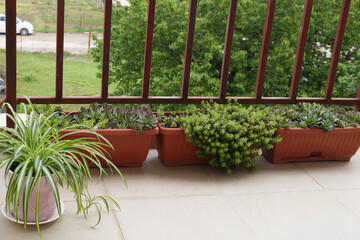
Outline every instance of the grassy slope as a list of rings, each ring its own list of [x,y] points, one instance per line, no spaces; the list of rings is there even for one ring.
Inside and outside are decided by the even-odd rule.
[[[18,52],[17,59],[17,95],[20,96],[24,95],[31,96],[55,96],[55,54],[36,53],[22,52],[23,53]],[[96,63],[94,63],[91,56],[85,55],[71,55],[64,57],[64,96],[85,96],[100,95],[101,81],[97,76],[98,69]],[[2,69],[5,69],[5,51],[0,49],[0,65]],[[76,109],[76,106],[66,108],[68,111]],[[114,87],[110,86],[109,91],[113,91]]]
[[[90,26],[93,31],[102,32],[104,15],[103,10],[100,8],[90,0],[65,0],[65,32],[81,32],[88,31]],[[56,18],[57,0],[17,0],[17,16],[25,20],[29,21],[34,25],[35,31],[42,32],[56,32]],[[5,0],[0,0],[0,12],[5,13]],[[82,17],[82,30],[80,30],[80,17]],[[45,25],[45,19],[47,19],[46,26]]]

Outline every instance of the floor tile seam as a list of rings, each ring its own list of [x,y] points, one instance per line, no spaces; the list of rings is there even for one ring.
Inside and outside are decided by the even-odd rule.
[[[137,173],[135,174],[144,177],[144,176],[149,177],[153,177],[151,176],[157,177],[160,179],[161,179],[165,176],[172,177],[177,177],[181,176],[185,179],[189,176],[194,176],[193,173],[189,172],[180,172],[170,173],[169,175],[165,175],[169,173],[152,173],[146,172],[139,174]],[[249,170],[248,174],[261,174],[261,172],[269,173],[270,172],[274,172],[274,174],[277,174],[277,171],[275,171],[272,169],[259,169],[259,170],[252,172]],[[303,172],[307,173],[308,176],[309,174],[303,169],[299,167],[290,170],[295,170],[300,173],[304,173]],[[210,178],[214,178],[214,175],[206,172],[204,174],[203,172],[203,177]],[[136,176],[131,174],[123,173],[126,180],[127,176],[127,175],[131,175],[131,177],[138,177]],[[229,178],[230,180],[232,176],[230,175],[226,175],[224,172],[224,176],[229,176]],[[282,170],[280,171],[284,171],[286,170]]]
[[[136,200],[157,199],[162,199],[181,198],[202,197],[217,197],[230,196],[241,195],[270,194],[281,194],[288,193],[317,192],[322,192],[326,190],[327,189],[311,189],[307,190],[302,190],[282,191],[272,191],[252,192],[234,192],[230,193],[212,194],[207,194],[187,195],[182,195],[162,196],[154,196],[134,197],[114,197],[115,199],[120,200]]]
[[[340,200],[336,197],[331,194],[330,195],[330,191],[326,190],[325,191],[329,197],[336,201],[337,202],[345,209],[346,209],[346,211],[357,219],[359,220],[359,224],[360,222],[360,215],[357,214],[352,210],[345,204]]]
[[[347,191],[345,190],[360,190],[360,187],[344,187],[340,188],[330,188],[324,189],[330,191],[335,191],[339,190],[339,191],[343,190]]]
[[[120,232],[122,239],[125,240],[125,237],[121,227],[121,225],[117,216],[114,208],[110,207],[110,211],[112,215],[116,222]],[[106,195],[109,196],[110,196],[107,186],[104,180],[102,180],[100,181],[104,189]],[[115,200],[115,199],[113,196],[112,198]],[[121,209],[121,206],[120,207]]]
[[[260,237],[256,234],[256,230],[252,228],[250,224],[248,224],[247,220],[246,222],[246,218],[243,218],[243,214],[240,213],[237,208],[235,208],[233,203],[231,199],[227,197],[224,196],[224,200],[229,203],[228,206],[230,206],[230,207],[233,211],[242,221],[257,240]]]
[[[121,240],[125,240],[125,238],[121,228],[117,217],[114,209],[112,208],[110,208],[109,214],[111,214],[114,219],[115,217],[115,221],[116,221],[119,228],[120,233],[122,238]],[[67,203],[75,203],[78,201],[74,200],[61,200],[62,202]],[[3,205],[1,204],[0,204],[1,207]]]
[[[306,170],[305,168],[297,164],[294,165],[296,166],[305,173],[318,185],[323,189],[326,190],[327,188],[323,186],[320,182],[307,171]]]
[[[125,240],[125,237],[121,227],[121,225],[118,218],[116,212],[114,211],[119,211],[119,210],[115,210],[114,208],[110,208],[110,213],[115,220],[117,224],[118,228],[120,232],[121,238],[123,240]],[[120,210],[120,214],[121,214],[121,210]],[[121,209],[121,206],[120,207]]]

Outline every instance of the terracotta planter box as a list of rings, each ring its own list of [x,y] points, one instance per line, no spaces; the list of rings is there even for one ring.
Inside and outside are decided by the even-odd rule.
[[[169,166],[167,167],[176,166],[191,164],[208,164],[211,159],[210,156],[199,158],[195,152],[201,148],[199,148],[190,142],[186,141],[186,136],[183,128],[165,128],[159,125],[159,135],[156,136],[156,147],[158,152],[158,156],[164,166]]]
[[[141,167],[147,156],[150,148],[152,137],[160,132],[157,126],[156,128],[152,129],[144,130],[140,133],[135,133],[133,129],[106,129],[94,130],[103,136],[113,145],[114,149],[109,148],[105,148],[108,153],[107,155],[112,162],[117,166],[132,167]],[[84,133],[80,133],[67,137],[67,139],[72,139],[84,137],[94,136],[89,134]],[[65,134],[70,132],[79,131],[75,129],[73,130],[67,130],[61,131],[61,134]],[[106,162],[102,159],[100,159],[102,166],[107,166]],[[94,167],[94,164],[88,165]]]
[[[304,129],[300,128],[280,129],[276,133],[281,135],[283,140],[275,145],[274,149],[268,150],[262,150],[263,156],[271,162],[274,163],[282,163],[302,161],[320,161],[325,160],[348,161],[357,151],[360,145],[360,128],[349,127],[345,128],[336,128],[331,131],[326,133],[320,129]]]

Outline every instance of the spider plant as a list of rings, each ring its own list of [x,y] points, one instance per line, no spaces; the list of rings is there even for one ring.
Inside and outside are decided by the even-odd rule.
[[[29,200],[31,195],[35,190],[36,196],[36,200],[35,215],[38,234],[41,236],[39,224],[39,203],[41,183],[41,179],[45,178],[47,183],[51,186],[55,199],[57,211],[61,220],[61,209],[59,191],[58,186],[69,189],[73,192],[77,205],[77,214],[82,213],[87,218],[89,208],[93,206],[97,210],[98,216],[98,221],[96,225],[100,222],[102,206],[105,205],[107,212],[109,212],[109,202],[112,202],[116,207],[120,209],[119,205],[115,200],[108,196],[91,196],[88,191],[88,181],[92,179],[87,160],[92,161],[100,170],[99,181],[103,174],[108,175],[104,168],[100,164],[99,158],[105,159],[110,167],[112,174],[114,168],[126,183],[122,174],[104,154],[104,146],[112,146],[105,138],[93,131],[80,131],[90,133],[92,137],[86,137],[69,140],[63,138],[78,132],[69,133],[64,135],[59,134],[61,130],[66,128],[60,129],[62,118],[58,118],[57,122],[49,121],[53,116],[46,116],[41,113],[37,113],[28,98],[28,107],[21,103],[21,107],[24,111],[25,119],[22,119],[19,114],[14,111],[10,104],[5,104],[11,113],[6,115],[14,122],[14,128],[5,127],[0,130],[0,154],[4,157],[0,159],[0,168],[5,167],[5,179],[10,176],[7,184],[6,203],[6,209],[9,213],[13,207],[13,214],[17,222],[19,221],[18,214],[18,209],[11,206],[18,206],[20,200],[22,197],[23,205],[23,215],[24,229],[27,225],[27,216],[29,208]],[[100,139],[106,142],[101,144]]]

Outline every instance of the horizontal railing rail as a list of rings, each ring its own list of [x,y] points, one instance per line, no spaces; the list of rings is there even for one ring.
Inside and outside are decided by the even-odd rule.
[[[40,104],[86,104],[96,102],[105,102],[113,104],[125,103],[171,104],[196,104],[202,101],[212,100],[223,104],[229,97],[226,96],[229,70],[237,7],[238,0],[230,0],[228,17],[218,95],[213,97],[199,97],[189,96],[189,88],[192,56],[194,41],[197,8],[198,0],[190,0],[186,42],[181,93],[179,97],[167,96],[149,96],[149,88],[151,76],[151,66],[155,16],[156,0],[148,0],[148,7],[143,71],[142,92],[141,96],[109,96],[108,90],[109,80],[112,4],[112,0],[105,0],[104,15],[104,25],[101,82],[101,95],[96,97],[90,96],[63,96],[63,66],[64,44],[64,16],[65,0],[57,0],[56,71],[56,93],[54,97],[30,97],[32,102]],[[332,104],[355,105],[358,109],[360,105],[360,87],[356,98],[333,98],[332,94],[348,15],[350,7],[351,0],[343,0],[333,48],[324,97],[320,98],[310,98],[298,97],[298,89],[311,15],[314,0],[306,0],[304,6],[290,89],[289,97],[263,97],[263,91],[267,60],[276,5],[276,0],[268,0],[267,9],[265,18],[263,36],[259,60],[254,97],[231,97],[244,104],[289,104],[303,102],[313,102],[325,104]],[[7,89],[5,98],[0,99],[0,103],[6,101],[14,107],[17,103],[26,102],[25,97],[18,97],[16,93],[16,0],[6,0],[6,14],[7,18],[6,25],[7,30],[6,37],[6,81]],[[8,124],[12,123],[8,120]]]

